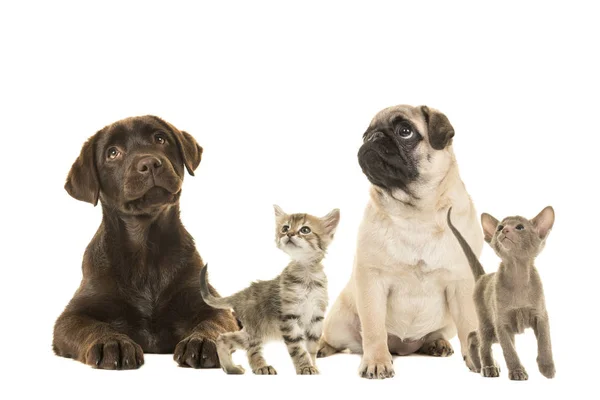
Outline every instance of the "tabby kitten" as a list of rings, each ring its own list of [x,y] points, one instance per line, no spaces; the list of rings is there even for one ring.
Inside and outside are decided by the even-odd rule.
[[[263,342],[283,338],[298,374],[308,375],[319,374],[316,365],[316,354],[320,337],[322,333],[322,323],[328,302],[327,281],[321,262],[332,240],[340,218],[339,210],[335,209],[321,219],[307,214],[287,214],[275,204],[276,226],[276,246],[291,257],[291,261],[279,276],[272,280],[253,282],[249,287],[226,298],[216,298],[209,293],[206,276],[207,272],[206,265],[201,272],[201,293],[206,303],[213,307],[223,309],[233,309],[243,327],[241,331],[221,334],[217,340],[217,350],[222,368],[229,374],[242,374],[246,371],[240,366],[234,365],[231,355],[236,349],[243,349],[247,351],[248,360],[253,373],[264,375],[276,375],[275,369],[266,362],[262,355]]]
[[[473,251],[457,229],[452,225],[450,217],[451,209],[448,211],[447,222],[463,249],[473,272],[476,283],[474,294],[474,299],[479,321],[478,331],[474,331],[469,334],[469,352],[475,368],[485,377],[498,377],[500,371],[492,356],[492,343],[497,342],[501,345],[511,380],[528,380],[528,374],[520,361],[515,348],[514,334],[523,333],[525,328],[532,327],[536,336],[538,345],[538,354],[537,361],[540,372],[547,378],[554,378],[555,368],[552,353],[549,324],[541,279],[534,265],[534,260],[544,247],[546,239],[553,225],[555,216],[552,207],[548,206],[531,220],[518,216],[508,217],[500,222],[490,215],[484,213],[481,217],[485,240],[502,260],[497,272],[486,274]]]

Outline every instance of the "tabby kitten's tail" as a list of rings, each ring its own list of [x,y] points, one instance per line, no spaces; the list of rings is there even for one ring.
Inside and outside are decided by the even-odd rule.
[[[482,275],[485,275],[485,272],[477,257],[473,252],[471,248],[467,242],[455,226],[451,223],[451,213],[452,207],[450,207],[447,214],[447,222],[450,228],[457,239],[463,250],[466,256],[473,273],[476,282]]]
[[[207,264],[201,269],[200,280],[200,289],[201,295],[206,304],[207,304],[214,308],[223,309],[230,309],[233,307],[229,302],[229,297],[221,298],[213,296],[210,292],[207,281]]]

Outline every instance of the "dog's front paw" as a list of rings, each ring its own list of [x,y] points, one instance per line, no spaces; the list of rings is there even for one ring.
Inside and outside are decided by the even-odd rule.
[[[481,368],[481,373],[483,377],[499,377],[500,372],[500,368],[496,366],[485,366]]]
[[[477,367],[469,355],[466,355],[462,357],[466,365],[471,372],[479,373],[480,372],[480,368]]]
[[[443,339],[438,339],[431,342],[425,344],[419,349],[419,353],[439,357],[447,357],[453,354],[454,351],[451,345],[447,340]]]
[[[94,368],[118,370],[135,369],[139,368],[144,362],[143,349],[126,335],[115,334],[100,338],[93,342],[87,349],[84,362]]]
[[[395,374],[391,357],[392,356],[388,354],[387,356],[367,358],[364,354],[359,368],[359,376],[370,379],[379,379],[392,378]]]
[[[204,337],[198,334],[193,334],[180,342],[176,347],[174,353],[174,359],[181,367],[204,368],[216,368],[220,366],[215,341]]]
[[[543,363],[543,364],[538,362],[538,365],[540,373],[545,377],[549,379],[550,379],[554,378],[556,373],[555,366],[553,362],[547,363]]]
[[[515,370],[509,371],[509,379],[511,380],[515,380],[519,381],[528,380],[528,375],[525,369],[517,369]]]

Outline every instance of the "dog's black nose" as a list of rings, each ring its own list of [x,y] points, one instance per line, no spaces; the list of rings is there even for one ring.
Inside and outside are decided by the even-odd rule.
[[[162,166],[162,162],[157,158],[152,156],[142,157],[138,162],[137,167],[138,172],[143,173],[141,174],[146,174],[159,168]]]

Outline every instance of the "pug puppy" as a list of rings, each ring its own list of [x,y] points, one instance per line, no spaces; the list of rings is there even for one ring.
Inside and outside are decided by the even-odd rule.
[[[394,376],[391,354],[404,355],[416,352],[434,356],[450,356],[454,351],[448,340],[458,333],[462,354],[471,369],[473,364],[467,358],[467,337],[476,327],[477,321],[472,297],[474,280],[465,256],[445,222],[448,208],[453,207],[453,219],[477,255],[482,251],[483,240],[476,211],[461,179],[452,146],[454,130],[447,117],[437,110],[424,106],[416,107],[401,105],[384,109],[375,116],[363,137],[364,142],[358,153],[359,164],[371,183],[370,198],[359,230],[357,247],[351,279],[333,305],[326,318],[319,353],[323,357],[346,349],[363,355],[359,370],[361,377],[382,379]]]

